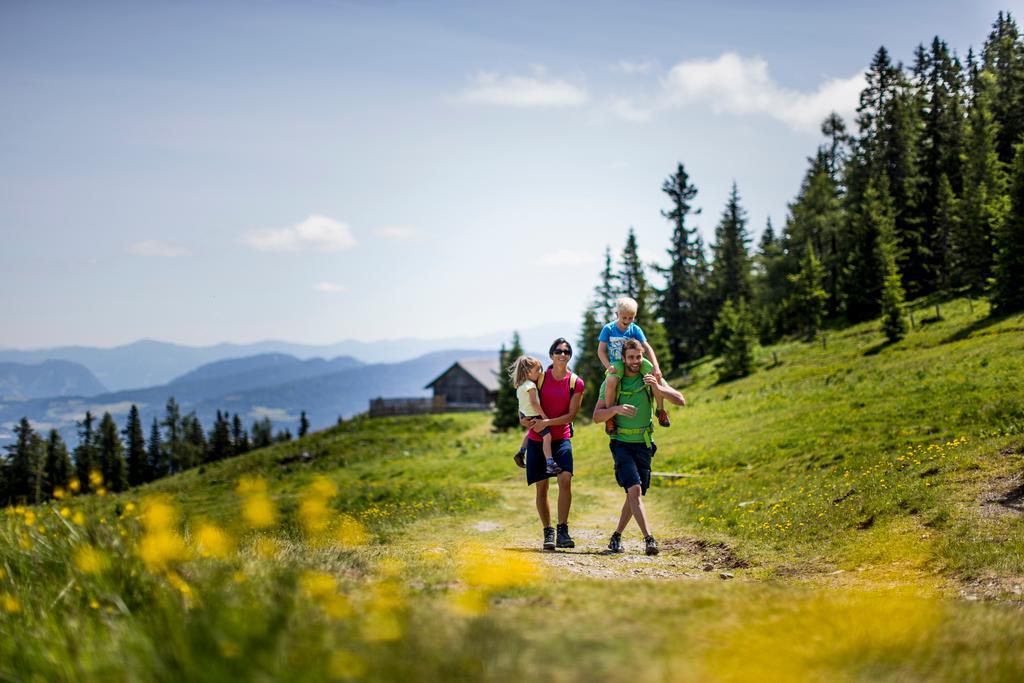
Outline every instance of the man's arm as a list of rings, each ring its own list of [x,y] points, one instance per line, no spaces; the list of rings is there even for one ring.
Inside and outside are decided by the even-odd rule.
[[[608,407],[603,397],[598,400],[592,417],[594,424],[603,423],[617,415],[632,416],[636,415],[636,407],[629,405],[615,405]]]
[[[651,389],[653,394],[657,397],[663,398],[676,405],[685,406],[685,399],[680,392],[666,383],[660,382],[654,374],[649,374],[644,376],[643,380]]]

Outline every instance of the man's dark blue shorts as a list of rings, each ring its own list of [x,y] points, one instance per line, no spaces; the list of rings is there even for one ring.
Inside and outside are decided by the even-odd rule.
[[[526,457],[526,466],[527,484],[529,485],[552,476],[546,473],[546,463],[543,451],[543,445],[541,441],[535,441],[531,439],[528,443]],[[572,442],[568,439],[552,441],[551,445],[553,458],[562,471],[573,472],[573,461]]]
[[[627,490],[633,486],[640,485],[642,494],[646,493],[651,481],[651,463],[658,447],[653,443],[649,449],[644,443],[623,442],[613,438],[610,442],[610,449],[613,456],[616,481],[618,485]]]

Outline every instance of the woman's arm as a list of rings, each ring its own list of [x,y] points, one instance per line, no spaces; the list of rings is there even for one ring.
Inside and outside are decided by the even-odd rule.
[[[569,407],[569,412],[561,416],[537,421],[533,427],[534,431],[540,431],[547,427],[565,425],[574,421],[579,410],[583,395],[586,390],[585,384],[583,391],[574,392]]]

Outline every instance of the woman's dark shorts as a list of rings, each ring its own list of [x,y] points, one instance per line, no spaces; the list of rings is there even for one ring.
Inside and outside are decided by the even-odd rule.
[[[546,462],[543,451],[543,445],[541,441],[535,441],[531,439],[527,443],[526,466],[527,485],[530,485],[538,481],[543,480],[555,475],[546,474]],[[552,440],[551,446],[553,459],[562,471],[573,472],[573,461],[572,442],[568,439],[562,440]]]
[[[616,482],[627,491],[631,486],[641,485],[642,495],[646,493],[651,481],[651,463],[657,448],[656,444],[652,444],[649,449],[644,443],[623,442],[613,438],[610,442],[610,449],[613,456]]]

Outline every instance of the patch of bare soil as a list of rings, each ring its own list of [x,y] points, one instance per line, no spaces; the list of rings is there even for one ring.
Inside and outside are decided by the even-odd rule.
[[[1024,473],[1019,472],[1014,474],[997,478],[992,483],[980,497],[979,503],[982,507],[984,512],[995,515],[1002,514],[1019,514],[1024,513]]]

